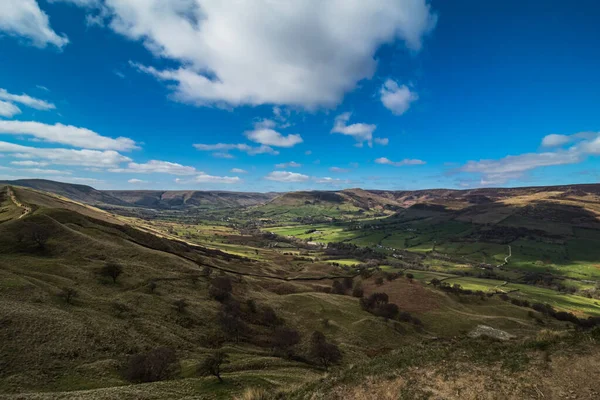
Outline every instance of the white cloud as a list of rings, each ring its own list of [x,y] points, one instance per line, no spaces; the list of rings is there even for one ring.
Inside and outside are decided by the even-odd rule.
[[[291,172],[287,171],[274,171],[265,176],[265,179],[273,181],[282,182],[304,182],[310,179],[309,176],[298,173]]]
[[[512,180],[520,179],[528,172],[535,169],[544,167],[576,164],[584,161],[587,157],[600,155],[600,133],[594,132],[581,132],[570,135],[560,135],[554,134],[545,136],[542,141],[542,147],[559,147],[575,142],[570,148],[559,148],[554,151],[549,151],[537,153],[528,153],[517,155],[511,155],[495,160],[488,160],[470,161],[454,171],[480,175],[479,186],[500,185]],[[470,179],[462,182],[471,182],[474,180]]]
[[[75,177],[71,177],[69,178],[65,178],[66,181],[69,181],[77,183],[83,183],[92,184],[105,183],[105,181],[100,179],[93,178]]]
[[[315,183],[322,184],[327,184],[337,186],[335,185],[348,184],[352,182],[349,180],[345,180],[334,178],[328,177],[325,177],[321,178],[314,178]]]
[[[161,173],[175,175],[192,175],[200,173],[194,167],[184,166],[180,164],[165,161],[155,160],[151,160],[146,163],[140,163],[130,162],[127,166],[127,168],[118,168],[110,169],[109,172],[126,173]]]
[[[40,8],[36,0],[2,0],[0,3],[0,32],[4,32],[8,35],[24,39],[33,45],[39,47],[44,47],[49,44],[61,48],[69,42],[66,36],[60,36],[50,27],[49,18]]]
[[[532,169],[542,167],[577,163],[581,161],[581,153],[573,151],[561,151],[557,152],[533,153],[522,154],[515,156],[510,155],[498,160],[490,160],[470,161],[460,168],[461,172],[478,173],[488,176],[497,177],[503,175],[519,176],[523,173]]]
[[[59,143],[78,147],[94,149],[127,151],[137,148],[136,144],[132,139],[121,137],[115,139],[99,135],[91,130],[58,123],[54,125],[49,125],[37,122],[29,121],[0,121],[0,134],[25,135],[30,135],[47,142]]]
[[[147,181],[134,178],[130,179],[127,182],[131,184],[138,184],[147,183]]]
[[[312,154],[312,151],[308,150],[303,153],[308,156]]]
[[[328,169],[332,172],[339,173],[345,173],[350,172],[350,169],[337,167],[334,166]]]
[[[225,152],[216,152],[211,155],[216,158],[231,159],[235,158],[232,154]]]
[[[236,184],[241,182],[241,179],[239,177],[219,176],[213,176],[206,174],[202,173],[194,177],[194,182],[199,183],[207,183],[230,184]]]
[[[376,144],[382,145],[383,146],[387,146],[389,143],[389,139],[387,138],[375,138],[374,140]]]
[[[49,91],[51,90],[46,87],[42,85],[36,85],[36,89],[37,88],[46,92],[51,92]]]
[[[276,164],[275,167],[278,168],[298,168],[302,166],[302,165],[293,161],[290,161],[292,162]]]
[[[400,161],[396,162],[392,161],[387,158],[383,157],[382,157],[375,160],[375,163],[380,164],[390,165],[398,167],[402,166],[413,165],[422,165],[426,164],[426,162],[418,159],[404,159]]]
[[[570,139],[568,135],[551,134],[546,136],[545,136],[542,141],[542,147],[557,147],[561,146],[570,142]]]
[[[13,117],[13,116],[21,113],[21,111],[18,107],[11,103],[3,101],[0,100],[0,116],[9,118]]]
[[[266,146],[283,147],[287,148],[295,146],[295,145],[304,142],[301,136],[297,134],[290,134],[285,136],[271,128],[275,126],[273,121],[269,120],[264,120],[254,125],[255,129],[251,131],[246,131],[245,134],[248,139],[252,141]]]
[[[50,164],[46,162],[33,161],[27,160],[29,161],[12,161],[11,164],[13,165],[29,167],[42,167],[47,166]]]
[[[61,165],[74,165],[92,167],[114,167],[121,163],[131,161],[131,159],[111,150],[103,151],[85,149],[81,150],[56,148],[39,148],[24,146],[6,142],[0,142],[0,153],[13,153],[15,157],[27,159],[40,159],[47,160],[54,164]]]
[[[200,173],[191,179],[182,179],[178,178],[174,181],[179,184],[199,183],[228,184],[237,184],[243,182],[239,177],[219,176],[215,176],[209,175],[203,172],[198,172]]]
[[[279,152],[266,145],[262,145],[257,147],[253,147],[249,145],[245,144],[232,144],[218,143],[216,144],[196,144],[192,145],[198,150],[203,151],[218,151],[225,152],[231,150],[236,150],[244,152],[250,155],[265,154],[278,155]]]
[[[56,108],[55,105],[46,101],[32,97],[26,94],[17,95],[8,92],[7,90],[0,88],[0,100],[8,101],[13,103],[17,103],[39,110],[51,110]]]
[[[349,125],[347,124],[351,116],[351,112],[346,112],[336,117],[334,125],[330,133],[339,133],[345,135],[352,136],[356,141],[360,148],[365,141],[371,146],[372,144],[373,136],[372,135],[376,128],[376,125],[372,124],[357,123]]]
[[[199,105],[226,104],[235,106],[269,104],[291,105],[311,108],[336,105],[360,80],[370,78],[378,67],[374,55],[381,45],[401,39],[411,50],[420,50],[424,36],[434,27],[436,20],[426,0],[383,0],[377,1],[311,0],[287,2],[278,2],[270,0],[238,1],[233,8],[230,3],[218,0],[106,0],[104,9],[111,29],[131,39],[140,41],[156,56],[178,62],[182,66],[160,71],[152,67],[138,66],[139,69],[161,80],[173,82],[173,98],[178,101]]]
[[[380,98],[383,105],[395,115],[401,115],[408,111],[412,102],[418,100],[418,95],[410,90],[406,85],[399,86],[395,81],[388,79],[380,89]]]
[[[582,141],[586,141],[591,140],[597,137],[600,134],[596,132],[583,131],[572,135],[552,134],[545,136],[542,140],[541,147],[560,147],[566,144],[574,143]]]
[[[229,171],[232,173],[242,174],[246,174],[249,172],[243,169],[237,168],[233,168]]]
[[[28,173],[38,175],[45,175],[52,174],[50,175],[66,174],[70,176],[71,172],[52,169],[32,168],[26,168],[24,169],[19,169],[19,171],[26,173]]]

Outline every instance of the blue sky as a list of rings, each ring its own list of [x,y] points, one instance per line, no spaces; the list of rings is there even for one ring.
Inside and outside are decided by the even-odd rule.
[[[465,188],[492,186],[522,186],[597,182],[600,177],[600,78],[600,4],[590,0],[573,3],[556,0],[535,1],[415,0],[273,2],[265,0],[231,2],[212,0],[4,0],[0,5],[0,179],[45,178],[116,189],[214,189],[240,191],[332,190],[350,187],[378,189]]]

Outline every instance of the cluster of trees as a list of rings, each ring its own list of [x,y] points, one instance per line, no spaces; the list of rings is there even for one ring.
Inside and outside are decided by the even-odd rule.
[[[401,311],[397,305],[393,303],[389,303],[389,296],[385,293],[374,293],[364,299],[364,297],[360,299],[360,305],[362,309],[369,312],[374,315],[382,317],[386,319],[392,319],[404,322],[408,322],[420,327],[424,324],[416,317],[412,316],[408,311]]]
[[[329,242],[325,251],[326,256],[335,256],[356,258],[365,262],[372,259],[381,260],[386,258],[385,254],[377,251],[369,247],[361,247],[351,243],[341,242]]]
[[[536,303],[531,304],[530,301],[511,298],[507,295],[503,295],[499,297],[505,301],[509,301],[513,304],[522,307],[530,307],[534,310],[542,314],[556,319],[560,321],[570,322],[583,329],[590,329],[600,325],[600,317],[579,318],[573,313],[562,311],[556,311],[550,304]]]
[[[482,300],[486,298],[486,293],[480,290],[475,291],[468,289],[463,289],[461,285],[456,283],[451,285],[450,283],[443,282],[436,278],[433,278],[430,282],[433,286],[438,288],[448,293],[459,295],[473,295],[477,296]]]

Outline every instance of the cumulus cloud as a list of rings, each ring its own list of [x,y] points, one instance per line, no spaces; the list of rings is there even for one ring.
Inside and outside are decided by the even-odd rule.
[[[21,111],[18,107],[13,104],[9,102],[1,101],[0,99],[0,116],[9,118],[13,117],[13,116],[21,113]]]
[[[376,158],[375,163],[380,164],[396,166],[396,167],[412,165],[422,165],[426,164],[426,162],[418,159],[404,159],[400,161],[396,162],[392,161],[386,157]]]
[[[513,176],[519,176],[524,172],[536,168],[548,166],[560,165],[577,163],[581,161],[581,154],[573,151],[562,151],[560,152],[530,153],[513,156],[512,155],[496,160],[490,160],[470,161],[460,168],[461,172],[478,173],[488,176],[498,177],[502,175]]]
[[[58,123],[53,125],[30,121],[0,121],[0,134],[23,135],[30,135],[47,142],[59,143],[83,148],[109,150],[117,150],[126,151],[138,148],[136,144],[132,139],[121,137],[114,139],[100,135],[88,129]]]
[[[232,173],[242,174],[246,174],[249,172],[243,169],[237,168],[233,168],[229,171]]]
[[[43,162],[27,160],[25,161],[12,161],[11,164],[13,165],[29,167],[43,167],[49,165],[49,163],[47,162]]]
[[[356,140],[357,144],[362,145],[365,141],[372,147],[373,134],[377,126],[373,124],[355,123],[350,125],[347,124],[351,117],[351,112],[346,112],[336,117],[331,133],[338,133],[352,137]]]
[[[273,181],[282,182],[305,182],[311,178],[307,175],[286,171],[273,171],[266,176],[265,179]]]
[[[0,100],[3,100],[14,103],[18,103],[38,110],[51,110],[56,108],[54,104],[25,94],[21,94],[19,95],[10,93],[6,90],[0,87]]]
[[[61,48],[69,42],[66,36],[57,34],[50,26],[48,15],[41,10],[36,0],[2,0],[0,3],[0,32],[22,39],[37,47],[44,47],[51,45]]]
[[[38,148],[19,145],[0,141],[0,153],[12,153],[15,157],[25,159],[42,159],[58,165],[71,165],[93,167],[114,167],[124,162],[130,162],[131,159],[122,155],[115,151],[111,150],[102,151],[85,149],[81,150],[56,148]]]
[[[335,178],[327,177],[324,177],[320,178],[314,178],[314,182],[320,184],[326,184],[334,186],[336,186],[344,184],[349,184],[352,182],[349,180],[344,180]]]
[[[542,140],[541,146],[547,148],[564,146],[564,145],[581,141],[594,139],[599,134],[595,132],[590,132],[586,131],[570,135],[556,134],[552,134],[545,136]]]
[[[232,144],[218,143],[216,144],[196,144],[192,145],[198,150],[203,151],[219,151],[225,153],[230,150],[236,150],[244,152],[250,155],[265,154],[277,155],[280,153],[269,146],[263,145],[257,147],[253,147],[249,145],[245,144]]]
[[[134,178],[130,179],[127,182],[131,184],[138,184],[147,183],[147,181]]]
[[[328,169],[332,172],[339,173],[346,173],[350,172],[350,169],[337,167],[334,166]]]
[[[544,137],[541,143],[542,147],[557,147],[561,146],[570,142],[570,138],[568,135],[552,134],[551,134]]]
[[[382,145],[383,146],[387,146],[389,143],[389,139],[387,138],[375,138],[374,140],[376,144]]]
[[[283,147],[287,148],[295,146],[295,145],[304,142],[301,136],[297,134],[290,134],[286,136],[272,129],[255,129],[244,134],[252,141],[264,145],[278,147]]]
[[[293,161],[290,162],[277,164],[274,167],[283,169],[284,168],[298,168],[302,166],[302,165]]]
[[[395,81],[388,79],[380,89],[380,99],[384,106],[391,111],[395,115],[401,115],[408,111],[412,102],[418,100],[418,95],[410,90],[406,85],[399,86]]]
[[[191,179],[183,179],[177,178],[174,182],[181,184],[197,183],[228,184],[237,184],[243,182],[239,177],[219,176],[215,176],[209,175],[203,172],[199,172],[196,176]]]
[[[133,40],[140,40],[154,55],[180,63],[179,67],[162,70],[149,66],[138,65],[138,69],[170,84],[173,89],[172,96],[175,100],[197,105],[255,105],[266,104],[289,105],[311,108],[336,105],[360,80],[369,78],[375,73],[377,63],[373,56],[381,45],[399,40],[415,52],[421,48],[423,37],[435,27],[436,18],[426,0],[389,0],[373,1],[311,0],[288,2],[276,2],[269,0],[243,1],[232,7],[230,3],[217,0],[181,0],[175,1],[153,0],[105,0],[103,10],[109,28]]]
[[[114,168],[109,170],[110,172],[125,173],[161,173],[175,175],[193,175],[199,173],[194,167],[186,166],[176,163],[157,160],[151,160],[145,163],[140,163],[130,162],[126,168]]]
[[[535,169],[544,167],[574,164],[584,161],[587,157],[600,155],[600,133],[588,132],[582,132],[572,135],[560,135],[554,134],[544,137],[542,141],[542,147],[553,147],[557,150],[534,153],[528,153],[517,155],[511,155],[495,160],[488,160],[470,161],[454,171],[480,175],[479,185],[487,186],[492,185],[500,185],[512,180],[521,178],[528,172]],[[570,143],[572,147],[560,148]]]

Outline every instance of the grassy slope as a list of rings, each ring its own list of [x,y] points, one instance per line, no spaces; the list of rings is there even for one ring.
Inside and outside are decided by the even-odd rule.
[[[198,264],[157,249],[166,249],[191,257],[200,262],[244,272],[290,273],[296,267],[295,274],[323,272],[319,263],[302,263],[278,266],[270,261],[276,251],[260,251],[266,261],[228,260],[221,254],[211,254],[90,217],[96,212],[31,192],[20,190],[19,195],[30,202],[45,202],[32,215],[0,224],[0,323],[0,360],[0,393],[22,393],[21,398],[68,398],[75,394],[55,393],[78,390],[77,396],[84,399],[141,398],[175,398],[200,395],[204,398],[227,398],[249,387],[278,388],[304,384],[322,376],[322,371],[305,364],[273,357],[270,351],[244,344],[226,344],[224,349],[232,355],[232,363],[225,368],[226,383],[218,386],[213,378],[196,378],[193,366],[210,351],[208,337],[215,331],[218,303],[208,299],[206,280],[193,284],[189,276],[200,271]],[[344,365],[363,364],[366,359],[384,354],[402,354],[404,348],[422,348],[430,337],[454,338],[482,323],[523,336],[534,335],[538,328],[522,309],[493,298],[485,300],[457,298],[405,279],[385,283],[380,288],[370,279],[362,282],[367,292],[384,291],[404,310],[410,311],[425,323],[425,331],[417,332],[411,324],[387,322],[361,310],[355,298],[318,292],[317,287],[331,285],[331,281],[296,283],[244,277],[234,288],[235,295],[269,305],[305,338],[297,350],[301,353],[306,350],[306,339],[312,330],[320,329],[344,352]],[[181,359],[182,372],[177,380],[143,385],[130,385],[120,377],[119,369],[126,355],[160,346],[170,346],[176,349]],[[33,222],[46,226],[52,234],[44,252],[25,247],[17,242],[16,234],[23,225]],[[107,259],[123,263],[125,272],[114,285],[98,278],[96,271]],[[56,295],[65,287],[75,287],[80,294],[73,305],[68,305]],[[183,297],[191,304],[183,316],[174,310],[172,302]],[[148,292],[147,285],[153,279],[159,284],[155,294]],[[114,302],[126,305],[127,311],[120,313],[115,310]],[[547,327],[559,327],[553,320],[546,320]],[[58,205],[67,207],[63,209],[50,208]],[[24,395],[28,392],[49,392]]]

